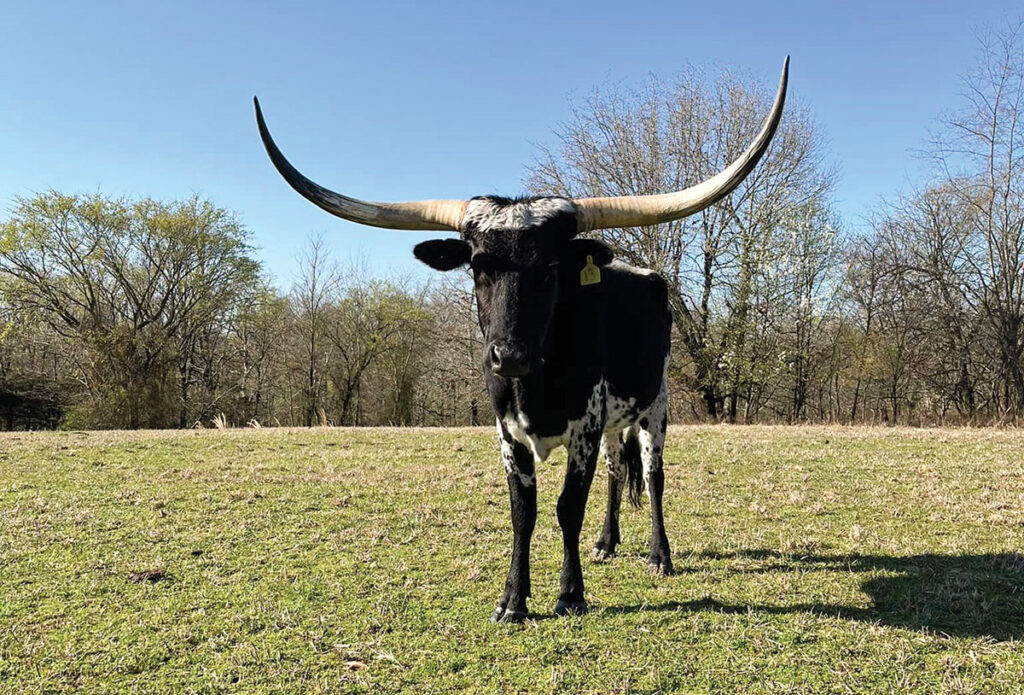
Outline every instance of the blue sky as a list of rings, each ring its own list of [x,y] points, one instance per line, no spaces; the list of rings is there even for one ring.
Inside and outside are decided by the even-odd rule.
[[[855,226],[862,211],[916,178],[922,165],[913,157],[940,113],[958,105],[959,77],[977,57],[975,30],[1017,17],[1017,2],[702,2],[444,3],[420,2],[25,2],[5,0],[0,17],[0,209],[5,215],[14,198],[49,189],[173,199],[198,194],[240,214],[277,282],[286,287],[296,271],[295,257],[310,233],[322,232],[339,260],[362,255],[376,271],[420,272],[410,250],[417,241],[437,235],[367,229],[333,218],[300,198],[278,177],[260,147],[250,97],[258,95],[277,143],[300,170],[330,188],[367,199],[461,198],[490,193],[516,194],[538,143],[553,142],[552,130],[568,115],[570,99],[603,84],[638,85],[651,73],[669,77],[688,63],[734,65],[774,85],[785,54],[792,54],[790,93],[810,106],[842,171],[837,204],[847,223]]]

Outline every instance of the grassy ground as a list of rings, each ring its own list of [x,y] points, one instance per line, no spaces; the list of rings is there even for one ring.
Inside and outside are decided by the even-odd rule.
[[[494,625],[486,621],[503,586],[511,537],[505,487],[492,430],[254,430],[189,432],[0,434],[0,692],[447,692],[1021,692],[1024,687],[1024,433],[982,430],[673,427],[667,453],[666,519],[678,575],[652,578],[644,567],[648,509],[624,508],[622,554],[607,564],[584,563],[591,613],[583,618],[551,619],[562,548],[554,511],[565,453],[539,467],[540,510],[533,554],[534,619],[523,626]],[[599,468],[584,530],[588,549],[601,521],[606,475]]]

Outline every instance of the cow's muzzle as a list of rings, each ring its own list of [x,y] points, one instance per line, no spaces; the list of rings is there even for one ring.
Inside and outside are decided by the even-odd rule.
[[[498,342],[493,342],[488,349],[486,359],[487,365],[494,374],[504,377],[519,377],[527,375],[533,370],[524,350],[508,343]]]

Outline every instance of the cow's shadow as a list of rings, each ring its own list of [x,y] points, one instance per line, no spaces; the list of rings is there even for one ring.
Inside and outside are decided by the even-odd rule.
[[[1024,638],[1024,555],[1015,553],[952,555],[927,554],[901,557],[881,555],[844,554],[786,554],[772,550],[748,550],[732,553],[701,553],[693,555],[679,568],[683,573],[708,569],[706,561],[734,560],[747,561],[735,572],[832,572],[868,576],[856,579],[871,601],[870,607],[844,605],[818,601],[786,603],[758,605],[726,602],[710,598],[653,605],[609,606],[604,611],[615,614],[645,611],[708,611],[734,613],[760,612],[778,614],[805,612],[960,637],[985,637],[1000,641]]]

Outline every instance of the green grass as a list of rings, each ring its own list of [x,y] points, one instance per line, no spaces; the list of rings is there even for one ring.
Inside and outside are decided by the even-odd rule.
[[[564,469],[564,452],[539,467],[539,515],[533,548],[533,618],[523,626],[494,625],[487,620],[503,586],[511,540],[506,491],[493,430],[249,430],[188,432],[0,434],[0,692],[450,692],[1021,692],[1024,686],[1024,433],[991,430],[729,427],[672,427],[667,454],[666,519],[677,576],[650,577],[645,563],[648,510],[624,507],[621,554],[607,564],[584,563],[591,614],[581,618],[551,619],[562,552],[554,507]],[[586,550],[595,539],[603,512],[605,475],[600,464],[584,529]],[[150,570],[166,573],[159,581],[132,582],[129,574]]]

